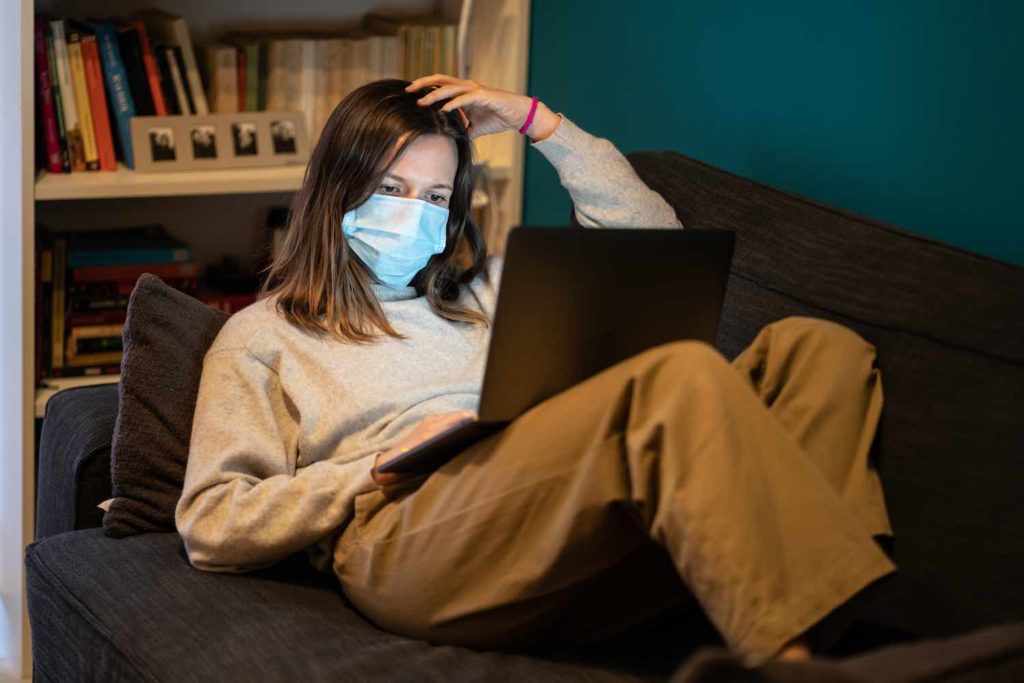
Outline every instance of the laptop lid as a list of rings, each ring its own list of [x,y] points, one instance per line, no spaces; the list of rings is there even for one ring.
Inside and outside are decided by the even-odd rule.
[[[659,344],[686,339],[699,339],[714,346],[734,247],[735,231],[649,228],[579,228],[523,226],[509,232],[478,414],[480,421],[510,421],[530,407],[627,358]]]

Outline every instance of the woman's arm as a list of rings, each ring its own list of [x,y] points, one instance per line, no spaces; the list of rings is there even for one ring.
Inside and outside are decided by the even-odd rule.
[[[441,108],[443,112],[458,110],[471,139],[511,129],[519,129],[529,120],[525,133],[532,141],[531,146],[541,152],[554,166],[575,207],[576,218],[584,227],[683,227],[671,206],[639,178],[629,162],[609,140],[593,136],[577,126],[563,114],[555,114],[539,100],[532,119],[528,116],[534,99],[520,94],[484,86],[470,79],[458,79],[440,73],[416,79],[409,84],[407,91],[435,88],[417,100],[422,107],[450,98]]]
[[[580,128],[563,114],[551,114],[562,119],[548,126],[540,125],[537,139],[532,138],[535,121],[527,132],[533,140],[531,147],[541,152],[555,168],[563,185],[573,201],[577,220],[583,227],[683,227],[671,206],[656,192],[650,189],[638,176],[629,162],[610,140],[594,136]],[[553,132],[547,133],[551,125],[555,125]],[[538,102],[538,116],[543,104]]]
[[[185,543],[188,559],[197,569],[235,573],[271,566],[339,528],[350,512],[355,494],[375,487],[370,477],[372,458],[342,464],[324,461],[297,469],[298,424],[289,409],[276,372],[244,348],[221,348],[206,355],[200,382],[183,492],[176,508],[176,526]]]

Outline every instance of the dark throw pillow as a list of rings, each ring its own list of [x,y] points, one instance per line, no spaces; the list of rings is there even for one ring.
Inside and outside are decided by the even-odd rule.
[[[122,337],[123,349],[119,387],[119,406],[111,446],[112,499],[103,518],[104,534],[113,537],[123,537],[145,532],[175,530],[174,511],[182,491],[193,419],[204,355],[229,315],[169,286],[154,274],[144,273],[139,278],[129,299]]]

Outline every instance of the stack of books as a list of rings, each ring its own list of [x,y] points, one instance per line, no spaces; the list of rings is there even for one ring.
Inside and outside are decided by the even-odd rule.
[[[123,326],[126,320],[128,300],[142,272],[153,273],[169,285],[195,297],[213,307],[231,313],[255,301],[255,293],[232,294],[200,293],[196,263],[189,245],[169,235],[160,224],[145,226],[55,233],[41,226],[38,244],[38,273],[36,295],[36,384],[45,378],[119,374],[120,370]]]
[[[34,36],[40,168],[55,173],[117,170],[117,160],[134,169],[130,124],[131,116],[202,115],[210,112],[303,111],[311,142],[315,142],[330,113],[344,96],[364,83],[384,78],[412,79],[435,72],[456,75],[457,25],[435,17],[401,20],[371,14],[364,17],[361,30],[344,34],[308,33],[227,33],[217,40],[194,46],[185,18],[157,9],[148,9],[124,18],[63,19],[37,15]]]

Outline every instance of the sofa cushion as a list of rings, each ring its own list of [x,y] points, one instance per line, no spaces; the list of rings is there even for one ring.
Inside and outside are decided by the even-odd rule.
[[[25,554],[34,664],[41,680],[197,681],[202,680],[282,681],[401,680],[559,681],[578,680],[601,681],[664,680],[686,653],[680,645],[678,658],[656,673],[638,673],[589,663],[432,645],[380,631],[347,605],[334,577],[314,571],[299,552],[272,568],[241,574],[203,572],[189,565],[181,538],[176,532],[141,534],[119,539],[106,537],[98,528],[60,534],[29,545]]]
[[[118,410],[111,447],[112,502],[103,517],[103,527],[108,536],[121,537],[146,531],[175,529],[174,512],[182,490],[197,394],[204,355],[229,315],[169,286],[155,275],[144,273],[139,278],[129,299],[124,327]]]
[[[885,394],[885,405],[875,447],[895,536],[894,547],[898,579],[878,593],[875,618],[892,627],[929,635],[948,634],[1020,617],[1024,612],[1024,584],[1018,574],[1024,563],[1024,525],[1016,524],[1024,482],[1024,425],[1020,417],[1024,408],[1024,269],[743,178],[673,152],[639,152],[626,155],[643,181],[668,200],[687,229],[735,229],[736,247],[718,338],[718,349],[730,359],[737,355],[766,323],[791,315],[809,315],[833,320],[852,328],[877,347]]]
[[[925,683],[1008,683],[1024,680],[1024,622],[1010,622],[944,638],[935,638],[893,645],[845,658],[816,657],[805,661],[769,661],[752,671],[744,668],[738,658],[721,648],[704,648],[695,653],[671,678],[671,683],[737,683],[745,681],[764,683]]]

